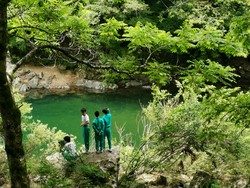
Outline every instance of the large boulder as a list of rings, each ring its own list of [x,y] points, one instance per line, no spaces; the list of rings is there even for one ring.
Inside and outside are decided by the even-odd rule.
[[[102,172],[109,174],[109,182],[105,183],[111,186],[109,187],[116,187],[117,181],[118,183],[119,169],[120,149],[118,146],[112,148],[112,152],[106,151],[101,153],[91,152],[87,154],[80,151],[78,151],[78,156],[75,162],[76,165],[83,164],[91,164],[98,165]],[[61,153],[57,152],[52,155],[46,157],[46,159],[51,165],[57,169],[61,169],[62,173],[66,167],[67,169],[67,165],[69,165],[72,163],[67,162],[63,157]],[[37,182],[41,181],[42,176],[41,178],[40,176],[35,178]]]
[[[139,175],[136,179],[136,180],[139,184],[143,184],[148,186],[149,187],[153,187],[151,186],[158,187],[164,187],[168,186],[167,176],[166,178],[165,176],[158,174],[143,174]]]
[[[115,85],[110,85],[112,86],[107,85],[102,82],[94,80],[80,79],[76,82],[76,86],[80,87],[84,87],[86,88],[98,90],[113,89],[117,88],[117,86]]]

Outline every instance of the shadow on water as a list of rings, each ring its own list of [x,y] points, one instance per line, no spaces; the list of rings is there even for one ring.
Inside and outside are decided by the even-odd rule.
[[[130,88],[128,89],[121,89],[113,91],[103,92],[96,92],[89,90],[80,90],[61,93],[44,93],[38,90],[34,93],[30,93],[26,98],[26,101],[32,104],[33,109],[31,114],[34,120],[39,120],[50,127],[54,127],[68,134],[74,134],[77,138],[76,142],[78,146],[82,142],[81,129],[80,125],[81,121],[81,117],[80,108],[85,107],[92,123],[95,111],[99,111],[102,116],[102,108],[108,107],[112,114],[112,135],[115,140],[119,141],[119,136],[116,126],[120,128],[124,126],[124,130],[123,135],[130,134],[132,138],[133,144],[138,144],[142,135],[143,127],[140,116],[141,116],[141,107],[146,106],[151,99],[151,90],[139,88]]]

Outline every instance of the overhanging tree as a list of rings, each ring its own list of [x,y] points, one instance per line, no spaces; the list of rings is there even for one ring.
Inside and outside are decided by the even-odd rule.
[[[180,74],[180,67],[187,66],[187,60],[193,58],[206,60],[208,58],[220,62],[223,56],[239,56],[248,57],[248,42],[249,34],[246,26],[248,22],[245,18],[249,13],[249,3],[239,0],[222,1],[218,0],[212,2],[204,0],[196,1],[191,0],[185,1],[158,1],[153,5],[149,1],[142,2],[137,0],[95,1],[57,1],[53,0],[45,1],[33,1],[13,0],[9,10],[9,18],[10,50],[13,55],[17,50],[21,58],[16,60],[17,69],[30,55],[34,55],[40,59],[45,58],[51,62],[70,63],[83,68],[88,67],[101,70],[102,77],[110,82],[121,82],[121,80],[141,79],[164,86]],[[241,29],[245,34],[238,33]]]
[[[6,152],[8,160],[9,168],[11,179],[11,187],[29,187],[29,180],[26,167],[26,162],[24,150],[22,142],[21,117],[20,111],[13,98],[10,85],[7,79],[6,68],[7,41],[8,38],[7,33],[7,8],[9,1],[7,0],[1,0],[0,3],[1,10],[0,15],[0,111],[2,119],[4,137],[5,147]]]

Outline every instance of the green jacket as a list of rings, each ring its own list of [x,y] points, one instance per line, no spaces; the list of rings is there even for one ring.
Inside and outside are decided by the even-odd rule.
[[[103,128],[107,128],[111,127],[111,117],[112,117],[111,113],[107,113],[109,114],[106,114],[102,117],[104,121],[105,127]]]
[[[98,134],[101,133],[103,133],[104,127],[104,122],[102,118],[98,117],[94,119],[92,124],[93,126],[94,132]]]

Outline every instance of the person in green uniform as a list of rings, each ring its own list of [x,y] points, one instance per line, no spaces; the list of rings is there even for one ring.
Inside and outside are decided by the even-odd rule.
[[[67,160],[67,161],[72,162],[74,161],[76,157],[76,152],[75,145],[72,141],[71,143],[71,138],[69,136],[65,136],[63,142],[64,140],[64,145],[61,150],[62,152],[63,157]]]
[[[82,117],[81,115],[82,119],[81,117],[82,121],[81,122],[82,129],[82,133],[83,139],[85,146],[86,153],[89,153],[89,145],[90,133],[89,122],[90,122],[88,114],[86,112],[88,111],[84,108],[81,109]]]
[[[95,114],[95,119],[94,119],[92,124],[95,134],[95,143],[96,153],[99,153],[103,151],[103,137],[104,127],[104,123],[103,119],[99,117],[99,111],[97,111],[93,114]]]
[[[112,115],[109,110],[110,109],[106,108],[101,111],[105,114],[104,115],[102,118],[104,121],[104,126],[105,124],[104,128],[103,143],[103,148],[105,151],[105,138],[107,137],[109,149],[107,150],[110,152],[112,152],[112,143],[111,128],[111,121]]]

